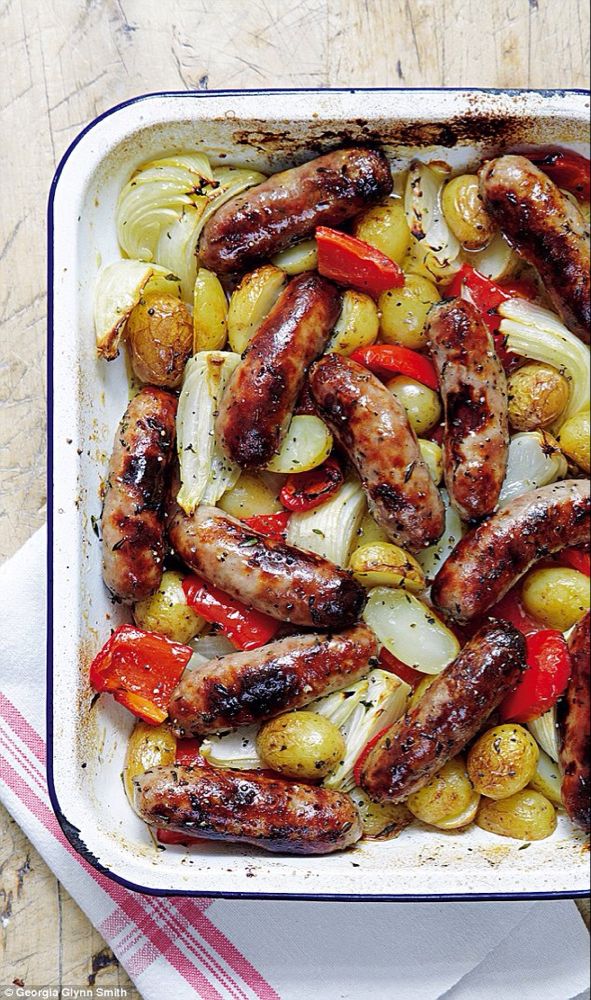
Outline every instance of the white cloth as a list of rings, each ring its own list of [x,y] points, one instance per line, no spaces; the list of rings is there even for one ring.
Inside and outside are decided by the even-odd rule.
[[[51,810],[45,780],[45,727],[44,574],[45,530],[38,532],[0,571],[0,798],[47,863],[108,942],[146,1000],[171,996],[178,1000],[310,1000],[438,1000],[567,1000],[588,997],[589,967],[588,934],[572,902],[341,904],[335,903],[244,901],[146,897],[127,891],[87,866],[66,841]]]

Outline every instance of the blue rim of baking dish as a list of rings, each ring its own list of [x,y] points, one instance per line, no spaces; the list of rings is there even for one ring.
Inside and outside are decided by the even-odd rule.
[[[80,835],[80,830],[63,814],[55,788],[53,762],[53,483],[54,464],[53,445],[54,276],[54,203],[57,186],[66,163],[77,146],[92,129],[105,119],[128,107],[154,98],[185,97],[200,99],[228,96],[315,93],[321,94],[340,93],[428,92],[504,94],[510,96],[534,94],[547,98],[574,95],[589,96],[589,91],[577,88],[562,88],[550,89],[462,87],[458,88],[419,87],[415,88],[359,87],[325,88],[280,88],[211,90],[203,91],[167,91],[142,94],[111,107],[95,118],[78,133],[61,157],[51,183],[48,201],[47,314],[47,469],[48,499],[47,536],[47,594],[46,679],[47,687],[46,710],[47,746],[46,757],[48,790],[51,803],[63,833],[74,850],[97,871],[128,890],[156,897],[177,896],[231,899],[339,902],[460,902],[549,900],[587,898],[587,889],[532,892],[500,893],[359,894],[317,893],[229,892],[193,889],[164,889],[142,886],[126,879],[107,868],[86,846]]]

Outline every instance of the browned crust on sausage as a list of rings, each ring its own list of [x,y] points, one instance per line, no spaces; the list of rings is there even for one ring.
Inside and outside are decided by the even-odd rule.
[[[383,152],[362,148],[352,148],[332,152],[303,165],[274,175],[261,184],[236,197],[220,208],[204,227],[199,249],[202,265],[218,273],[228,273],[241,271],[312,235],[318,225],[337,226],[391,193],[393,182],[388,162]]]
[[[507,155],[491,161],[482,168],[480,175],[480,190],[487,210],[496,220],[507,237],[523,257],[537,268],[546,289],[569,329],[588,344],[590,339],[591,313],[591,292],[589,230],[581,213],[544,172],[523,156]]]
[[[517,681],[526,664],[525,642],[522,635],[509,623],[490,620],[469,642],[454,661],[429,687],[417,705],[389,729],[370,753],[362,769],[361,786],[374,800],[400,802],[425,785],[442,766],[462,750]]]
[[[207,768],[191,768],[171,765],[152,769],[136,780],[136,810],[148,824],[207,839],[231,841],[253,845],[271,852],[298,854],[324,854],[346,849],[361,838],[362,826],[358,811],[349,796],[339,792],[303,784],[289,783],[258,774]]]
[[[575,627],[569,638],[568,643],[571,660],[571,676],[564,700],[559,705],[558,716],[561,740],[560,761],[562,772],[561,794],[564,806],[572,822],[589,835],[591,831],[591,698],[590,692],[591,668],[590,614],[589,610],[584,617]]]
[[[432,357],[438,372],[445,413],[444,458],[445,482],[452,502],[465,520],[478,520],[492,513],[497,505],[506,470],[509,441],[506,376],[496,354],[492,337],[480,315],[472,304],[460,298],[436,305],[431,312],[427,328]]]
[[[347,631],[333,636],[323,634],[289,637],[271,643],[257,650],[235,653],[209,662],[194,670],[187,670],[171,697],[169,712],[176,733],[180,736],[197,736],[264,721],[284,712],[305,706],[315,699],[355,682],[368,672],[377,653],[377,639],[366,626],[360,624]]]
[[[464,536],[436,575],[431,594],[433,602],[446,618],[463,625],[481,615],[498,602],[534,562],[567,546],[580,544],[588,540],[591,521],[591,504],[588,480],[567,480],[529,492],[513,501]]]
[[[422,458],[416,436],[409,423],[404,409],[392,393],[370,372],[350,359],[329,353],[312,366],[309,373],[309,382],[318,412],[326,421],[340,444],[347,452],[361,479],[373,515],[392,541],[413,550],[418,550],[432,544],[441,536],[444,526],[444,510],[439,493]]]
[[[365,602],[365,592],[350,574],[322,557],[287,544],[264,537],[239,521],[215,508],[202,506],[191,517],[178,510],[172,517],[169,528],[170,540],[179,557],[208,582],[217,586],[246,605],[258,609],[281,621],[333,631],[351,626],[357,621]]]
[[[122,601],[132,602],[148,596],[157,590],[161,580],[165,550],[163,507],[170,466],[174,456],[176,397],[165,391],[154,387],[144,387],[131,401],[117,430],[108,472],[102,519],[103,578],[108,588]]]
[[[245,468],[265,467],[280,447],[304,382],[307,367],[325,348],[340,311],[340,294],[335,286],[317,274],[302,274],[290,282],[252,340],[231,378],[224,394],[216,424],[216,433],[228,457]]]

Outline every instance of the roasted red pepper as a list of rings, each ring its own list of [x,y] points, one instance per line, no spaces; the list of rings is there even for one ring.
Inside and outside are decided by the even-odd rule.
[[[193,653],[191,647],[170,640],[161,635],[143,630],[131,625],[123,625],[117,628],[94,659],[90,667],[90,683],[96,691],[112,693],[114,698],[143,720],[156,725],[162,723],[167,717],[170,697]]]
[[[379,655],[379,660],[380,668],[395,675],[401,680],[408,684],[414,690],[418,685],[427,675],[408,666],[401,661],[395,656],[389,652],[386,648],[382,648]]]
[[[378,742],[391,727],[391,724],[382,729],[371,739],[367,743],[360,753],[354,766],[353,773],[355,784],[359,787],[361,779],[361,774],[364,765],[371,751]]]
[[[380,251],[363,241],[342,232],[326,227],[319,227],[316,231],[316,238],[318,249],[318,270],[320,274],[341,284],[359,289],[376,296],[390,289],[404,286],[404,274],[400,267]]]
[[[183,588],[188,604],[193,610],[207,621],[219,625],[221,630],[236,647],[243,650],[255,649],[269,642],[277,632],[279,623],[267,615],[255,610],[250,609],[218,588],[205,582],[198,577],[191,575],[184,579]]]
[[[280,540],[284,538],[288,527],[290,517],[290,513],[286,511],[281,511],[267,515],[258,515],[248,518],[243,519],[244,523],[260,534],[276,540]]]
[[[555,704],[566,688],[570,675],[571,668],[570,657],[567,644],[561,632],[553,629],[542,629],[526,636],[527,656],[527,668],[517,686],[501,703],[499,710],[503,721],[522,723],[531,721],[543,714]]]
[[[279,498],[284,507],[291,512],[299,512],[311,510],[321,505],[333,496],[340,488],[344,479],[340,466],[335,459],[329,458],[320,466],[310,471],[296,474],[289,476],[280,493]]]
[[[368,368],[380,377],[391,375],[400,374],[410,377],[436,391],[438,387],[438,380],[435,368],[430,359],[408,348],[396,345],[383,345],[379,344],[357,349],[351,354],[351,359]]]
[[[457,273],[450,284],[445,288],[445,295],[451,297],[468,297],[479,311],[493,336],[497,353],[503,365],[508,368],[515,362],[516,356],[506,350],[505,340],[500,331],[501,318],[497,310],[501,304],[517,296],[524,297],[525,285],[518,293],[516,283],[504,287],[486,277],[468,264],[464,264]]]
[[[576,151],[556,149],[552,150],[528,152],[527,157],[547,174],[558,187],[568,191],[583,202],[589,201],[591,197],[591,162]]]
[[[579,571],[589,577],[591,576],[591,557],[588,551],[582,548],[573,547],[563,549],[558,556],[558,561],[563,565]]]

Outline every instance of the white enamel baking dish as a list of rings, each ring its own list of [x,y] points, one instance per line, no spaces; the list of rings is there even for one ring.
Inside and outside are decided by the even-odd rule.
[[[117,192],[139,162],[181,148],[204,148],[213,158],[270,171],[346,142],[378,141],[396,159],[440,156],[465,167],[483,154],[518,144],[560,143],[583,151],[589,136],[589,98],[582,92],[530,92],[346,90],[158,94],[137,98],[102,115],[79,135],[62,160],[52,186],[49,211],[49,268],[50,554],[48,685],[49,781],[54,808],[70,842],[93,865],[127,887],[154,894],[368,900],[574,896],[586,892],[589,859],[583,841],[563,818],[553,838],[530,846],[494,837],[474,828],[462,834],[446,834],[414,826],[392,842],[363,843],[353,851],[321,858],[278,856],[230,845],[207,845],[188,852],[181,848],[158,849],[126,801],[120,775],[132,717],[106,695],[94,705],[87,681],[87,665],[114,625],[125,619],[125,611],[111,602],[101,581],[100,544],[93,528],[100,515],[99,491],[116,426],[127,404],[128,390],[123,357],[108,365],[96,359],[92,320],[93,287],[99,266],[118,257],[114,220]]]

